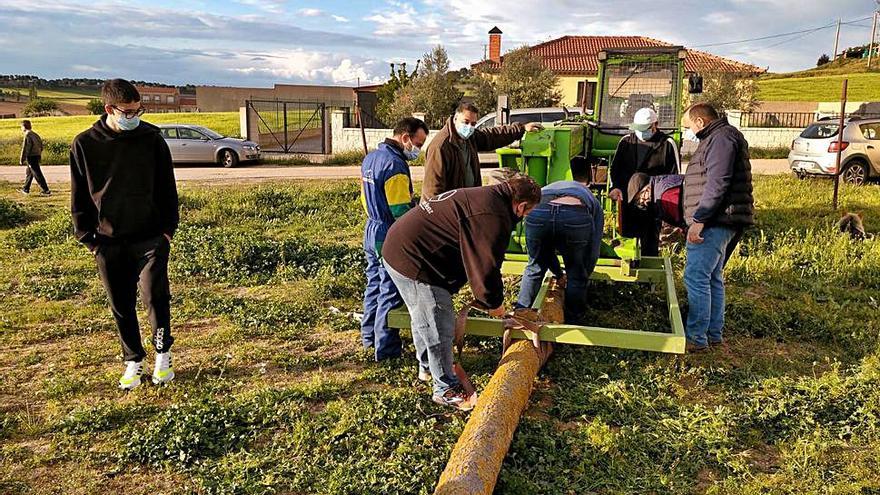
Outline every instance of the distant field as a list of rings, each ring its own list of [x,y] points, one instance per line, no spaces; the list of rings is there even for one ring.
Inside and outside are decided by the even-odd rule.
[[[77,134],[91,126],[98,118],[92,114],[82,116],[54,117],[42,117],[30,119],[35,130],[47,144],[43,159],[45,164],[67,163],[67,146]],[[227,136],[240,137],[239,112],[217,112],[215,113],[178,113],[146,114],[142,119],[153,124],[176,123],[201,125]],[[22,138],[19,119],[0,119],[0,165],[17,164],[20,142]]]
[[[803,77],[797,76],[787,77],[773,76],[759,80],[759,99],[766,101],[839,101],[841,93],[841,86],[843,79],[848,78],[848,99],[852,101],[880,101],[880,73],[854,73]]]
[[[99,97],[99,92],[94,89],[63,88],[65,89],[37,89],[38,97],[52,99],[59,103],[63,103],[85,107],[88,101],[91,99]],[[7,91],[18,91],[24,96],[28,96],[28,88],[0,87],[0,90]]]

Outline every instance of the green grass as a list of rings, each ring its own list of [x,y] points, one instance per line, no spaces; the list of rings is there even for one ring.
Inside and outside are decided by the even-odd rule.
[[[788,77],[774,76],[759,79],[759,99],[765,101],[840,101],[842,81],[848,78],[848,101],[880,101],[880,73],[876,73],[859,73],[807,76],[792,76]]]
[[[100,92],[96,89],[70,88],[62,89],[38,89],[37,92],[38,97],[51,99],[59,103],[63,103],[81,106],[85,107],[89,100],[100,97]],[[29,93],[29,88],[0,87],[0,91],[13,92],[18,91],[26,98]]]
[[[92,125],[99,117],[92,115],[82,116],[48,117],[31,118],[33,129],[43,138],[46,148],[42,162],[49,165],[67,163],[69,145],[75,136]],[[142,117],[145,121],[156,124],[182,123],[200,125],[210,128],[223,135],[234,137],[240,137],[240,122],[238,112],[218,112],[214,113],[169,113],[147,114]],[[0,165],[13,165],[18,163],[22,138],[19,119],[15,119],[0,120]]]
[[[177,381],[164,388],[147,386],[126,395],[114,390],[121,364],[112,320],[90,255],[71,239],[64,192],[49,198],[16,196],[13,184],[0,184],[0,488],[0,492],[85,494],[113,490],[141,493],[297,493],[342,494],[430,493],[467,418],[431,403],[427,386],[417,381],[411,339],[405,333],[406,358],[377,365],[360,349],[357,323],[344,313],[359,310],[364,281],[360,247],[363,223],[356,180],[229,186],[181,184],[182,226],[174,241],[171,266]],[[830,210],[831,182],[761,176],[755,182],[758,227],[750,231],[728,266],[727,348],[704,354],[673,356],[603,348],[561,347],[542,371],[502,469],[496,494],[624,493],[682,494],[873,493],[880,489],[880,239],[855,242],[834,232],[839,213]],[[596,285],[591,290],[591,312],[601,324],[630,328],[636,321],[660,326],[665,309],[648,287]],[[486,385],[499,359],[499,341],[469,337],[462,362],[479,388]],[[842,188],[842,209],[863,212],[869,232],[880,232],[880,187]],[[683,254],[677,249],[672,254],[680,296]],[[516,295],[517,279],[507,279],[508,301]]]

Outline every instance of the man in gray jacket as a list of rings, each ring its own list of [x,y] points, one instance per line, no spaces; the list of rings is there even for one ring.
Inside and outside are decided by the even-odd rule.
[[[686,137],[700,142],[687,167],[684,185],[684,220],[688,224],[687,239],[687,257],[683,280],[687,289],[689,306],[686,328],[687,347],[689,351],[702,351],[714,344],[721,344],[724,321],[725,291],[723,277],[723,269],[727,259],[740,238],[744,229],[754,224],[754,202],[748,145],[741,132],[734,127],[709,104],[699,103],[690,107],[685,113]]]
[[[21,190],[22,193],[29,194],[31,184],[34,178],[40,187],[42,195],[51,195],[50,190],[41,170],[40,166],[43,144],[39,135],[32,130],[32,123],[28,120],[22,120],[21,127],[24,137],[20,161],[20,164],[27,167],[25,182]]]

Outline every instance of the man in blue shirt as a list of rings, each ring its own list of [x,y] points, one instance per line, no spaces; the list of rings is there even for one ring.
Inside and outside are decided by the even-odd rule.
[[[417,158],[429,132],[427,125],[417,118],[407,117],[396,124],[392,137],[379,144],[376,150],[367,155],[362,164],[362,178],[361,201],[368,218],[366,225],[363,246],[367,262],[366,275],[367,282],[364,297],[364,313],[361,325],[362,344],[366,349],[375,348],[376,361],[401,356],[401,342],[398,329],[392,329],[387,327],[387,315],[390,310],[402,304],[398,291],[381,262],[381,250],[388,230],[394,221],[408,211],[413,205],[413,189],[408,162]]]
[[[541,203],[524,220],[529,261],[522,278],[520,293],[516,304],[517,308],[531,307],[539,291],[545,272],[549,269],[558,280],[564,275],[556,254],[561,254],[565,267],[566,282],[565,287],[564,312],[565,324],[584,324],[587,281],[598,260],[604,224],[604,213],[600,204],[587,187],[590,181],[590,170],[585,158],[574,158],[570,164],[574,181],[559,181],[543,187]]]

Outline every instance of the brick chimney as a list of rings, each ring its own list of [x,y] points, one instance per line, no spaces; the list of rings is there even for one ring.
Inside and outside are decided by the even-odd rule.
[[[502,31],[496,26],[489,31],[489,52],[488,59],[496,63],[500,63],[501,59],[501,37]]]

